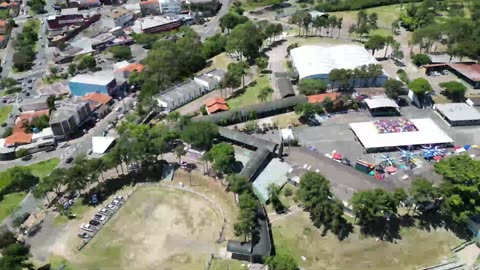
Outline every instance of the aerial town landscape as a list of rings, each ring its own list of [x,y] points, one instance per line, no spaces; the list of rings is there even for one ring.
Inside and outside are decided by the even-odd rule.
[[[204,269],[208,270],[385,269],[464,270],[480,268],[480,55],[480,0],[53,0],[0,0],[0,269]]]

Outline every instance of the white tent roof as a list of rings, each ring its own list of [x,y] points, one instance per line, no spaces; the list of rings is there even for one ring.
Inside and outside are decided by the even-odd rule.
[[[389,98],[385,97],[378,97],[374,98],[368,98],[364,99],[364,100],[369,108],[372,109],[388,107],[399,108],[398,104],[396,102]]]
[[[101,154],[105,153],[105,152],[114,141],[116,139],[113,137],[109,137],[95,136],[93,137],[92,138],[92,152],[94,153]]]
[[[356,135],[363,145],[365,149],[389,147],[421,145],[432,144],[453,143],[453,140],[430,119],[428,117],[423,119],[409,119],[416,127],[418,131],[391,133],[378,133],[378,132],[373,122],[350,123],[350,127]]]
[[[321,74],[328,74],[333,69],[338,69],[342,68],[347,69],[353,69],[362,65],[377,64],[376,59],[366,50],[362,46],[349,44],[343,45],[326,45],[328,46],[316,45],[302,46],[291,50],[290,52],[293,63],[299,74],[300,79],[314,75]]]

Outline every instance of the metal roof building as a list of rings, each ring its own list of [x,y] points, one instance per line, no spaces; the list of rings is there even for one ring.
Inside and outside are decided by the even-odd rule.
[[[368,98],[364,99],[364,101],[372,115],[373,116],[392,116],[401,114],[398,112],[399,106],[394,100],[386,97],[371,97],[373,98]]]
[[[192,119],[194,121],[210,121],[215,123],[219,125],[223,125],[234,124],[249,121],[253,114],[254,118],[258,118],[267,117],[279,113],[292,111],[297,104],[306,103],[308,99],[303,95],[297,95],[299,96],[288,97],[283,99],[262,103],[252,105],[227,111],[209,115],[197,117]]]
[[[230,141],[233,141],[238,143],[242,146],[248,148],[255,150],[260,148],[264,148],[271,152],[275,152],[277,144],[270,141],[264,140],[257,137],[253,136],[237,131],[223,127],[219,127],[218,131],[219,131],[220,136]]]
[[[449,103],[447,104],[436,104],[435,107],[436,110],[442,118],[443,118],[452,126],[459,126],[476,125],[480,125],[480,113],[476,108],[465,103]]]
[[[281,97],[284,98],[292,96],[295,96],[295,93],[291,82],[289,78],[284,77],[280,77],[275,80],[275,86],[278,90],[280,94]]]
[[[298,47],[291,50],[290,53],[293,65],[299,74],[299,79],[306,78],[328,80],[328,75],[332,69],[354,69],[363,65],[378,64],[377,60],[362,46],[353,44],[344,45],[311,45]],[[383,74],[377,78],[375,86],[382,86],[388,77],[384,74]],[[358,85],[373,84],[371,77],[366,80],[356,80],[354,84]]]
[[[267,165],[270,156],[270,152],[265,148],[260,148],[255,151],[255,152],[250,159],[245,165],[240,173],[240,175],[245,177],[246,178],[250,181],[252,181],[260,173],[261,169]]]

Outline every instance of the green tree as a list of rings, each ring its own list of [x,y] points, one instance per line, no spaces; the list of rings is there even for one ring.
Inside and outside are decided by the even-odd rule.
[[[397,99],[400,94],[402,94],[404,86],[403,82],[393,79],[388,79],[385,84],[384,86],[386,94],[389,98],[393,99]]]
[[[455,102],[463,102],[465,98],[465,94],[467,90],[466,86],[459,82],[454,81],[450,81],[448,82],[444,82],[439,84],[439,86],[443,88],[445,92],[445,95]]]
[[[241,194],[245,192],[250,192],[251,190],[251,185],[246,177],[242,176],[238,174],[230,174],[227,178],[228,188],[233,192],[239,194]]]
[[[287,254],[278,254],[274,256],[270,256],[265,259],[265,264],[268,265],[269,269],[274,270],[295,270],[299,269],[298,265],[294,258],[291,256]]]
[[[92,69],[96,67],[96,61],[94,56],[90,55],[83,55],[77,60],[79,61],[77,66],[78,70]]]
[[[15,234],[14,234],[4,226],[3,226],[1,227],[0,228],[0,250],[2,250],[8,246],[12,244],[16,243],[16,239]]]
[[[418,206],[433,202],[439,195],[439,189],[434,186],[432,182],[426,179],[422,178],[417,178],[412,181],[412,185],[409,189],[410,196],[411,194],[412,201],[415,205],[414,212],[415,212]]]
[[[76,73],[77,69],[77,65],[74,63],[72,63],[69,65],[68,72],[71,76],[74,76]]]
[[[118,45],[110,48],[109,51],[117,61],[127,60],[131,58],[132,56],[131,50],[129,46],[124,46]]]
[[[218,34],[206,39],[202,47],[202,52],[203,56],[207,59],[211,58],[225,51],[226,46],[227,42],[227,37],[223,35],[219,34]]]
[[[268,100],[266,99],[269,99],[273,93],[274,90],[270,87],[268,86],[263,88],[262,88],[257,96],[260,102],[264,102]]]
[[[223,33],[226,29],[228,34],[229,32],[230,34],[230,30],[234,29],[237,25],[243,24],[247,22],[248,18],[244,16],[231,12],[228,12],[227,14],[220,18],[219,25]]]
[[[229,144],[224,143],[220,143],[215,145],[211,148],[207,154],[208,160],[212,162],[214,166],[212,166],[214,170],[223,174],[228,174],[233,172],[235,164],[235,152],[233,146]]]
[[[334,103],[331,98],[327,97],[322,101],[322,105],[324,109],[324,110],[329,112],[333,111],[335,106]]]
[[[56,98],[54,95],[49,95],[51,96],[48,96],[47,100],[47,104],[49,111],[50,115],[54,110],[56,110],[55,104]]]
[[[264,57],[260,57],[255,60],[258,67],[261,71],[265,70],[267,68],[268,64],[268,59]]]
[[[243,192],[239,197],[239,204],[240,212],[237,221],[234,225],[234,232],[236,236],[245,236],[245,243],[249,237],[251,237],[253,229],[256,225],[256,212],[257,202],[254,196],[249,192]]]
[[[214,123],[210,122],[190,122],[184,129],[181,136],[184,141],[191,144],[196,147],[201,149],[206,150],[210,148],[212,144],[214,139],[218,136],[218,127]]]
[[[305,95],[311,95],[318,94],[326,92],[327,88],[327,84],[325,81],[316,79],[301,79],[298,84],[298,88],[300,92],[301,93]]]
[[[134,71],[130,73],[128,77],[128,83],[133,86],[137,88],[141,88],[143,85],[145,78],[144,74],[145,73],[141,72]]]
[[[2,256],[0,259],[0,269],[18,270],[29,269],[33,268],[32,264],[28,262],[29,256],[30,255],[28,246],[25,246],[18,243],[14,243],[9,245],[2,250]]]
[[[415,54],[412,58],[413,63],[417,66],[422,66],[428,64],[430,64],[432,61],[429,55],[423,54]]]
[[[181,163],[181,157],[187,154],[187,150],[186,152],[185,147],[184,145],[179,145],[174,149],[175,155],[178,159],[178,162]]]
[[[351,200],[352,209],[355,216],[356,222],[361,225],[363,230],[368,230],[370,225],[380,219],[384,219],[386,214],[387,215],[397,214],[397,207],[398,203],[396,199],[393,194],[386,191],[382,189],[378,189],[363,191],[359,191],[354,194]]]
[[[384,48],[386,42],[384,37],[379,35],[374,35],[369,38],[365,45],[365,49],[370,50],[372,51],[372,55],[376,54],[375,53],[375,51],[380,50]]]
[[[19,148],[21,149],[16,150],[15,154],[16,158],[20,158],[18,159],[24,158],[28,156],[30,154],[28,150],[24,148]]]
[[[416,79],[411,81],[408,85],[408,86],[414,93],[420,97],[422,97],[426,94],[432,91],[432,88],[430,84],[426,79],[422,78],[418,78]]]
[[[296,114],[301,116],[303,119],[308,120],[312,118],[318,111],[318,107],[315,104],[309,103],[308,102],[306,103],[297,104],[295,107],[295,112]]]
[[[234,63],[230,63],[228,66],[227,71],[226,82],[227,86],[232,87],[238,87],[240,84],[240,80],[242,84],[242,88],[246,87],[245,86],[245,81],[244,77],[248,72],[250,67],[247,62],[242,61],[240,62]]]
[[[392,36],[389,36],[385,37],[385,51],[384,58],[388,57],[387,56],[388,49],[390,45],[394,44],[395,41],[393,37]]]
[[[227,41],[226,52],[234,52],[239,54],[241,59],[243,55],[248,60],[256,58],[259,54],[259,50],[263,43],[264,37],[260,30],[251,22],[250,21],[236,26],[232,31],[228,37]]]
[[[474,160],[467,155],[459,155],[444,159],[434,165],[436,173],[443,176],[444,181],[440,186],[440,188],[443,199],[441,210],[444,214],[452,217],[452,220],[460,224],[464,222],[470,217],[478,213],[480,209],[477,202],[480,201],[480,161]]]
[[[7,89],[12,87],[16,85],[17,83],[18,82],[14,79],[9,77],[7,77],[0,80],[0,85],[3,89]]]

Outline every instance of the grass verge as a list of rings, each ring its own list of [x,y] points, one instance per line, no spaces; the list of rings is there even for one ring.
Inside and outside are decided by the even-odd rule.
[[[244,93],[236,97],[232,98],[227,101],[227,103],[230,109],[238,108],[253,104],[260,103],[260,102],[257,97],[261,89],[265,87],[270,86],[270,83],[267,75],[263,74],[255,81],[257,82],[252,85],[252,86],[247,87]]]
[[[8,116],[11,112],[13,108],[13,107],[9,105],[7,106],[0,107],[0,123],[4,123],[8,117]]]
[[[45,177],[51,173],[55,167],[59,164],[60,160],[59,158],[53,158],[48,160],[47,160],[32,164],[33,165],[25,166],[25,167],[30,169],[31,173],[41,179]],[[10,169],[0,172],[0,190],[9,184],[11,180],[10,175]]]
[[[19,192],[17,193],[12,193],[4,196],[4,198],[0,203],[0,221],[2,221],[8,216],[15,211],[21,201],[25,198],[26,194],[25,192]]]
[[[213,270],[237,270],[248,269],[247,262],[243,262],[236,260],[215,258],[212,261],[211,267],[208,269]]]

